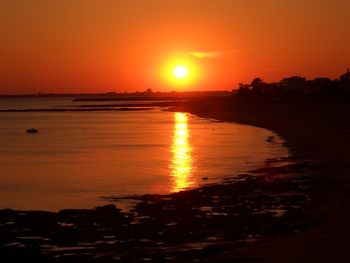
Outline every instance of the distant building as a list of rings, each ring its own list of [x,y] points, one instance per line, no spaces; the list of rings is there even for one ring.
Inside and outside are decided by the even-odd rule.
[[[306,78],[298,76],[293,76],[291,77],[282,79],[280,83],[281,88],[286,91],[297,92],[305,92],[307,85],[307,83]]]
[[[151,88],[149,88],[144,92],[146,96],[147,95],[152,95],[153,93],[153,92]]]
[[[340,80],[342,81],[343,80],[350,80],[350,70],[348,69],[347,68],[347,72],[344,74],[340,76]]]
[[[110,96],[114,96],[118,94],[117,93],[112,91],[108,92],[106,92],[106,95]]]
[[[307,93],[312,93],[310,94],[319,93],[323,93],[331,90],[333,86],[333,81],[329,78],[322,77],[318,77],[313,80],[309,81],[308,85],[307,86]]]
[[[343,89],[350,90],[350,70],[348,69],[346,73],[340,76],[340,84]]]

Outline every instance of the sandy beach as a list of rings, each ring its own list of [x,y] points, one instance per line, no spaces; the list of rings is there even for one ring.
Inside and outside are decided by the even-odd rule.
[[[350,129],[348,119],[350,108],[346,102],[334,101],[275,101],[253,100],[233,100],[225,102],[205,102],[184,109],[200,116],[258,126],[275,131],[286,140],[285,144],[290,150],[292,155],[299,160],[308,160],[311,164],[312,186],[308,189],[311,199],[306,212],[309,219],[313,218],[317,223],[306,230],[288,235],[284,235],[266,240],[247,252],[260,262],[347,262],[350,258],[350,254],[348,250],[350,243],[350,227],[348,219],[350,214],[348,203],[350,196],[350,185],[348,173],[350,167],[349,156]]]

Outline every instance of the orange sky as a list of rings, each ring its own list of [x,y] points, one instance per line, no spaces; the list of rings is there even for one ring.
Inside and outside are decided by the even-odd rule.
[[[250,82],[252,78],[259,76],[267,81],[274,81],[290,75],[301,75],[311,78],[318,76],[327,76],[336,78],[350,66],[350,1],[344,0],[162,0],[37,0],[30,1],[9,0],[0,0],[0,93],[69,92],[141,91],[150,88],[161,91],[178,90],[231,90],[240,82]],[[194,64],[198,72],[195,79],[185,87],[178,87],[164,80],[162,71],[174,58],[184,58]]]

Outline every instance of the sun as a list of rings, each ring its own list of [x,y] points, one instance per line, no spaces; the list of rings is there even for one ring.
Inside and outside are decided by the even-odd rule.
[[[182,55],[173,55],[175,56],[170,56],[166,58],[163,63],[160,64],[159,70],[157,75],[161,78],[162,82],[168,87],[172,89],[172,90],[192,88],[198,85],[198,81],[200,76],[200,65],[191,57],[186,56]]]
[[[187,67],[183,65],[178,65],[174,67],[173,72],[174,77],[176,77],[178,79],[184,79],[189,76],[189,71]]]

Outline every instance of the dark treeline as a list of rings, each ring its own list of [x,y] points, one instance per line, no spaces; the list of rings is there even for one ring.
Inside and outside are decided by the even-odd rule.
[[[303,95],[307,96],[308,95],[324,97],[341,97],[345,95],[350,96],[350,72],[349,70],[337,79],[333,80],[329,78],[321,77],[310,80],[300,76],[294,76],[282,79],[281,81],[273,83],[266,83],[260,78],[254,78],[250,84],[244,84],[240,83],[237,92],[236,90],[237,95],[244,97],[290,97]]]

